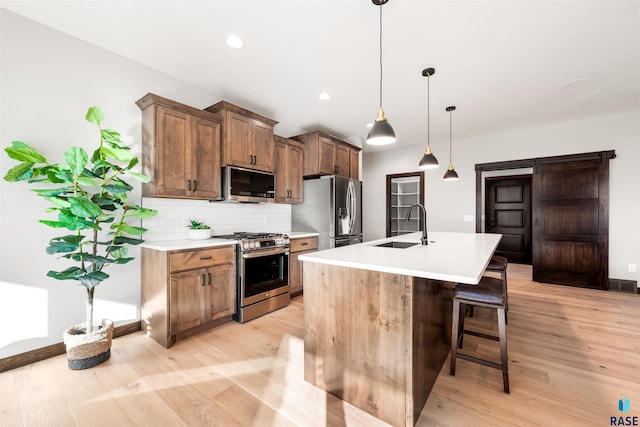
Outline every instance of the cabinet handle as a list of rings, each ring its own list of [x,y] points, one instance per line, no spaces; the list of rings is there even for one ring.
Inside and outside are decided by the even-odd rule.
[[[253,165],[256,165],[257,163],[257,156],[253,155]]]
[[[209,260],[213,258],[212,256],[207,256],[205,257],[201,257],[198,259],[203,260]]]
[[[205,286],[206,282],[205,284],[205,274],[203,274],[205,273],[201,274],[201,286]]]
[[[194,192],[197,191],[197,181],[195,180],[193,180],[193,190]]]
[[[208,272],[208,285],[211,285],[212,283],[212,276],[210,272]]]
[[[307,246],[308,244],[308,242],[305,242],[301,243],[301,246]]]
[[[334,165],[334,173],[338,173],[339,169],[337,165]]]
[[[187,190],[190,191],[191,191],[191,180],[188,180],[187,183]]]

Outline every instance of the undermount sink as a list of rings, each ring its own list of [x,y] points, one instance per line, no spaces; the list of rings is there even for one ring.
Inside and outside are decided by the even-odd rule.
[[[412,242],[390,241],[392,242],[388,242],[380,244],[374,245],[378,247],[395,248],[400,248],[402,249],[417,245],[420,243]]]

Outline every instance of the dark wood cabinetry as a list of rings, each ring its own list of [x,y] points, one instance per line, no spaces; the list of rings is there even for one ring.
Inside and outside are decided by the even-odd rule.
[[[236,311],[236,281],[235,246],[224,246],[214,248],[173,251],[162,251],[146,248],[142,248],[142,320],[143,330],[156,341],[167,348],[172,346],[178,339],[231,320]]]
[[[278,122],[232,104],[225,101],[221,101],[205,109],[205,110],[212,113],[219,113],[222,117],[222,166],[230,165],[270,172],[274,172],[274,147],[273,128]]]
[[[318,245],[318,236],[313,237],[297,238],[291,238],[291,243],[289,269],[289,281],[291,296],[294,297],[303,293],[303,263],[297,258],[303,254],[317,251]]]
[[[274,135],[275,145],[275,164],[276,188],[275,203],[302,203],[303,199],[303,162],[304,156],[302,143]]]
[[[142,187],[142,196],[217,200],[221,198],[221,173],[220,169],[221,123],[219,116],[152,94],[148,94],[136,102],[142,111],[142,171],[153,179]]]
[[[290,138],[304,143],[304,169],[303,173],[305,177],[325,175],[338,175],[352,178],[359,179],[359,154],[360,148],[351,145],[332,136],[319,131],[315,131]]]

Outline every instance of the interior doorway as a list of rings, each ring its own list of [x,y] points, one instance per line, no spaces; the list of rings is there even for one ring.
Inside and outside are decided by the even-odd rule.
[[[531,264],[532,258],[532,226],[531,191],[532,175],[518,175],[516,176],[498,176],[485,178],[485,232],[503,234],[495,255],[504,256],[512,263]]]

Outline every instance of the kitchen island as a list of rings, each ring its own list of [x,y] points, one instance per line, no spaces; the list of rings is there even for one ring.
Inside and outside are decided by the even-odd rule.
[[[456,282],[477,285],[502,235],[466,233],[434,233],[429,234],[429,245],[420,245],[421,232],[322,251],[299,256],[304,263],[305,365],[305,380],[314,385],[395,426],[411,426],[416,422],[450,349],[451,295]]]

